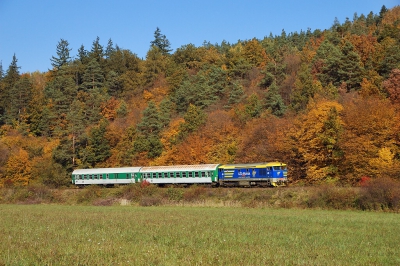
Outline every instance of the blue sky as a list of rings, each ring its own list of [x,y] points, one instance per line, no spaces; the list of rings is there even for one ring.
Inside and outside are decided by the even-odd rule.
[[[337,0],[333,1],[323,0],[287,0],[281,1],[263,0],[189,0],[171,0],[167,1],[145,0],[67,0],[0,0],[0,60],[6,72],[15,52],[21,73],[39,71],[43,72],[51,68],[50,58],[56,55],[56,47],[61,38],[68,41],[72,56],[76,56],[78,48],[83,44],[86,50],[90,50],[92,44],[98,35],[101,44],[105,47],[110,39],[121,48],[128,49],[144,59],[154,37],[154,32],[158,26],[171,44],[171,48],[175,49],[190,43],[200,47],[206,41],[219,44],[224,40],[231,43],[254,38],[261,39],[269,34],[280,35],[283,28],[287,33],[301,31],[330,28],[336,16],[342,24],[348,16],[352,20],[354,13],[367,15],[371,11],[377,15],[384,4],[388,9],[400,4],[400,0]]]

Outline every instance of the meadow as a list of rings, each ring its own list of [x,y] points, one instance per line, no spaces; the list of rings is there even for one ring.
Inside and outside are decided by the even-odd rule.
[[[398,213],[332,210],[322,210],[271,208],[159,206],[144,207],[135,205],[121,206],[95,206],[48,204],[23,205],[19,204],[1,204],[0,209],[0,265],[400,265],[400,218]]]

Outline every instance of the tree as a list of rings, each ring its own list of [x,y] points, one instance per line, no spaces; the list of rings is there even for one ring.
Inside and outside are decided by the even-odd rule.
[[[287,134],[288,139],[291,144],[291,148],[293,152],[293,158],[296,158],[293,164],[295,171],[303,172],[303,177],[309,182],[319,182],[325,180],[336,180],[338,177],[338,165],[342,156],[341,149],[339,145],[339,141],[342,133],[343,122],[339,114],[343,111],[343,107],[336,102],[319,99],[310,101],[307,107],[307,113],[299,116],[295,122],[292,129]]]
[[[281,116],[285,113],[286,107],[281,96],[278,92],[278,86],[277,88],[275,81],[269,88],[265,96],[265,107],[269,110],[270,110],[272,114],[277,116]]]
[[[95,41],[93,41],[91,50],[88,54],[89,58],[94,59],[100,64],[102,61],[104,54],[103,47],[100,43],[100,38],[97,36]]]
[[[198,107],[192,104],[190,104],[184,116],[185,123],[180,124],[179,128],[180,130],[179,136],[180,135],[178,138],[182,139],[188,135],[189,134],[195,131],[202,125],[206,122],[206,114]]]
[[[330,82],[335,86],[339,86],[341,80],[338,71],[340,68],[340,59],[342,58],[342,54],[340,50],[336,46],[329,42],[330,41],[325,40],[318,49],[313,61],[314,69],[313,71],[317,73],[316,75],[321,82],[323,86],[327,86]]]
[[[346,84],[348,91],[353,90],[357,90],[361,88],[360,84],[362,80],[363,73],[363,69],[361,65],[361,59],[357,52],[354,51],[354,46],[349,42],[347,40],[342,48],[342,54],[340,60],[338,74],[341,82]]]
[[[86,68],[85,72],[83,76],[83,82],[81,86],[81,88],[87,91],[93,90],[97,88],[101,88],[103,86],[104,78],[102,74],[100,66],[98,62],[94,57],[89,63]]]
[[[390,74],[389,78],[383,82],[383,86],[387,91],[389,95],[390,101],[394,104],[400,105],[400,70],[398,69],[393,69]]]
[[[153,101],[150,101],[147,108],[143,112],[141,122],[137,124],[137,133],[138,135],[133,144],[135,152],[139,153],[143,152],[147,152],[147,158],[153,158],[158,157],[162,152],[162,144],[160,140],[160,133],[163,126],[163,119],[160,114],[157,107]]]
[[[69,44],[67,40],[61,39],[58,43],[56,51],[58,57],[52,56],[51,61],[51,65],[55,68],[59,70],[62,66],[69,63],[71,58],[69,54],[69,53],[72,49],[68,48]]]
[[[170,47],[170,43],[168,39],[167,39],[165,35],[161,34],[161,30],[157,27],[155,32],[154,33],[154,40],[150,42],[151,44],[151,46],[155,46],[159,48],[162,54],[165,55],[169,54],[170,50],[171,52],[172,50]]]
[[[78,56],[79,60],[82,64],[86,64],[88,60],[88,51],[84,48],[84,44],[83,46],[82,44],[78,50]]]
[[[2,61],[0,61],[0,82],[3,78],[4,74],[2,63]]]
[[[108,60],[111,56],[116,50],[113,45],[113,43],[111,39],[111,37],[108,41],[107,46],[105,50],[105,55]]]
[[[98,126],[93,127],[90,131],[88,138],[88,145],[83,152],[84,156],[83,157],[84,162],[89,163],[93,168],[97,163],[104,162],[111,154],[110,149],[110,145],[108,141],[105,137],[106,131],[107,121],[103,119]]]
[[[23,118],[29,116],[28,111],[29,104],[32,99],[32,83],[30,79],[27,75],[25,75],[19,79],[13,87],[9,90],[8,95],[9,95],[8,99],[8,103],[6,113],[6,121],[11,124],[14,121],[22,122]]]
[[[394,107],[390,104],[389,100],[376,97],[364,97],[345,104],[343,114],[344,130],[339,144],[344,156],[340,166],[340,174],[350,182],[356,182],[363,176],[368,176],[374,178],[382,177],[382,173],[392,173],[394,177],[399,174],[392,171],[396,170],[395,163],[390,167],[385,167],[384,164],[376,164],[377,160],[379,161],[385,157],[387,158],[388,151],[393,154],[398,154],[398,144],[395,136],[398,136],[398,131],[399,119]]]
[[[136,125],[139,133],[146,136],[151,135],[157,135],[159,134],[163,124],[162,123],[160,118],[160,114],[157,108],[157,107],[153,101],[150,101],[147,107],[143,112],[143,115],[140,123]]]
[[[15,87],[20,78],[19,68],[17,64],[17,59],[15,55],[16,54],[14,54],[11,62],[5,76],[4,77],[1,83],[2,83],[0,94],[0,123],[3,123],[5,119],[7,112],[9,112],[9,109],[12,104],[9,100],[11,96],[15,99],[16,95],[11,95],[12,91]]]

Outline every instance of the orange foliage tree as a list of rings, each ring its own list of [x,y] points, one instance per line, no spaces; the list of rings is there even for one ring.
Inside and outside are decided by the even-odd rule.
[[[340,148],[342,149],[344,157],[340,164],[341,174],[347,181],[354,182],[358,181],[362,176],[378,177],[382,175],[398,172],[399,161],[394,158],[398,151],[398,143],[396,143],[396,136],[398,133],[399,120],[395,110],[388,100],[374,97],[363,98],[347,103],[343,112],[344,130],[340,143]]]

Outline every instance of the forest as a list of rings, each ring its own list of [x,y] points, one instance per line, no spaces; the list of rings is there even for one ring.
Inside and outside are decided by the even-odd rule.
[[[55,52],[50,61],[51,68],[46,72],[20,73],[17,56],[12,54],[12,63],[6,69],[0,64],[0,187],[17,186],[39,183],[51,187],[69,186],[72,169],[83,168],[188,164],[282,161],[288,164],[290,183],[295,184],[320,184],[355,185],[365,179],[391,178],[400,179],[400,5],[388,10],[384,5],[378,14],[357,15],[340,23],[336,18],[329,29],[288,33],[283,30],[279,36],[268,35],[262,39],[241,40],[236,43],[222,42],[218,44],[204,43],[199,48],[190,43],[172,51],[168,38],[157,27],[145,58],[140,58],[133,52],[115,45],[111,39],[104,45],[97,36],[90,48],[81,47],[73,52],[67,40],[61,39],[55,46]]]

